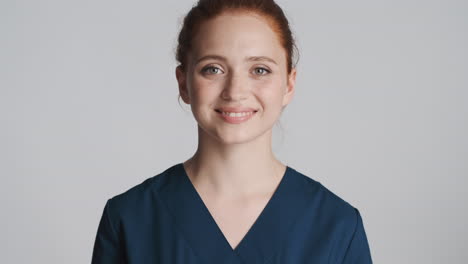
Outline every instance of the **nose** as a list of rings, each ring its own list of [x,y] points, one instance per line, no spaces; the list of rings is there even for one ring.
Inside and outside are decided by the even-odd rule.
[[[249,89],[248,84],[244,77],[239,74],[237,74],[231,73],[225,84],[224,88],[222,92],[221,97],[226,100],[233,101],[240,101],[245,99],[248,97]]]

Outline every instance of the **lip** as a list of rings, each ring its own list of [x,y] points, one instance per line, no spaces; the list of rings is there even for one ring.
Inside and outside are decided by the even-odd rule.
[[[216,109],[215,111],[219,117],[220,117],[226,122],[233,124],[239,124],[244,122],[248,120],[254,116],[257,112],[258,111],[252,108],[219,108],[221,109]],[[252,114],[244,115],[246,116],[234,117],[226,115],[223,115],[222,112],[252,112]]]
[[[242,112],[256,112],[257,110],[253,108],[237,107],[219,107],[221,108],[217,108],[216,110],[224,112],[237,112],[235,113]]]

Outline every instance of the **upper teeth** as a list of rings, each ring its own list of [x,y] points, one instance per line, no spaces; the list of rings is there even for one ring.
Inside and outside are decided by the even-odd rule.
[[[233,117],[239,117],[249,115],[250,115],[254,112],[236,112],[238,113],[234,112],[222,112],[223,115],[227,115]]]

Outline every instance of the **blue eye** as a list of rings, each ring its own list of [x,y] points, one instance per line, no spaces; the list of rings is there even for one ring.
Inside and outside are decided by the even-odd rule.
[[[211,74],[216,74],[220,73],[221,70],[217,67],[211,66],[209,66],[202,69],[203,74],[204,73]]]
[[[265,75],[271,72],[265,68],[260,67],[256,67],[258,68],[255,68],[254,73],[255,71],[255,74],[261,75]]]

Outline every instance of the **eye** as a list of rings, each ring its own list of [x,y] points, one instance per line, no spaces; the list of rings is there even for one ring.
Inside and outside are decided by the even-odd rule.
[[[202,73],[211,74],[217,74],[222,73],[221,69],[217,67],[213,66],[208,66],[202,69]]]
[[[270,71],[267,69],[262,67],[258,67],[254,69],[254,73],[257,75],[265,75],[271,72],[272,71]]]

